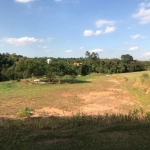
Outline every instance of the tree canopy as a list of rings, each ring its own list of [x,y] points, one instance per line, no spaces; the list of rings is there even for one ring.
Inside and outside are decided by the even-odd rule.
[[[132,61],[133,61],[133,57],[131,55],[127,54],[121,56],[121,60],[128,63]]]
[[[21,56],[22,55],[10,54],[6,53],[0,54],[0,81],[12,80],[17,79],[23,79],[30,78],[34,76],[35,77],[42,78],[40,77],[46,76],[49,81],[51,81],[55,79],[56,78],[60,79],[65,76],[70,76],[74,77],[78,75],[85,75],[89,74],[93,72],[100,73],[108,74],[117,73],[129,72],[140,71],[147,69],[150,64],[148,61],[143,62],[141,61],[133,60],[133,58],[131,55],[127,54],[121,56],[121,59],[100,59],[98,54],[94,52],[91,53],[87,51],[85,54],[85,58],[79,57],[81,58],[50,58],[51,60],[48,64],[46,59],[50,59],[48,57],[36,58],[29,58]],[[79,65],[74,65],[77,64]]]

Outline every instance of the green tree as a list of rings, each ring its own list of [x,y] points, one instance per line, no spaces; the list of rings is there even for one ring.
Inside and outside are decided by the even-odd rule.
[[[86,75],[90,74],[90,66],[86,65],[88,64],[83,64],[81,68],[81,74],[85,76]]]
[[[121,60],[127,63],[131,63],[129,62],[133,61],[133,57],[131,55],[127,54],[121,56]]]

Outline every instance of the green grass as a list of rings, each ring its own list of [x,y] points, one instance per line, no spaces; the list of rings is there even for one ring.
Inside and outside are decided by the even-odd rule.
[[[89,150],[93,149],[96,150],[121,150],[119,149],[128,150],[136,150],[149,149],[150,145],[149,138],[150,130],[150,118],[146,116],[138,116],[138,113],[129,113],[128,115],[114,114],[111,115],[107,114],[103,116],[87,116],[79,115],[71,117],[72,118],[67,117],[61,118],[52,116],[48,118],[35,118],[23,120],[11,120],[3,119],[0,125],[0,146],[2,150],[29,150],[27,149],[34,150],[57,150],[55,149],[62,150],[84,150],[82,149]]]
[[[129,78],[136,78],[142,76],[142,74],[147,73],[149,75],[150,75],[150,71],[142,71],[140,72],[135,72],[125,73],[115,74],[117,75]]]
[[[0,114],[3,115],[12,115],[16,114],[19,110],[24,108],[27,107],[35,109],[40,109],[44,107],[53,107],[58,108],[64,110],[71,111],[75,110],[80,106],[82,106],[83,102],[83,100],[77,96],[78,94],[89,93],[89,91],[98,90],[102,87],[100,83],[95,83],[96,80],[99,80],[100,76],[101,75],[90,74],[92,75],[85,76],[81,76],[77,77],[77,83],[69,84],[43,84],[45,85],[39,84],[29,85],[25,83],[19,82],[1,82],[0,85],[0,96],[1,94],[0,101],[1,105],[0,106]],[[93,86],[95,86],[95,89],[93,89]],[[8,108],[10,109],[5,109]]]
[[[4,82],[0,83],[0,114],[5,116],[0,118],[0,149],[5,150],[77,150],[127,150],[147,150],[150,146],[150,115],[149,110],[146,114],[144,109],[148,110],[149,100],[149,95],[146,95],[141,87],[141,80],[140,76],[142,76],[143,72],[136,72],[138,73],[122,74],[118,74],[117,78],[112,76],[108,77],[102,76],[98,74],[94,74],[83,77],[77,77],[77,84],[57,84],[35,85],[28,85],[15,82]],[[65,110],[75,110],[84,104],[82,100],[76,95],[81,94],[87,94],[91,92],[107,91],[109,87],[116,89],[121,87],[126,89],[130,93],[134,100],[138,102],[142,108],[138,110],[130,111],[129,114],[109,114],[94,116],[86,116],[80,113],[71,117],[58,117],[54,116],[37,118],[27,118],[19,120],[20,119],[11,119],[6,117],[14,114],[15,116],[17,112],[26,116],[27,109],[23,109],[26,107],[36,109],[46,107],[53,107]],[[115,79],[118,79],[119,84],[113,84],[113,82],[108,82]],[[142,87],[148,84],[148,80],[142,81]],[[138,83],[139,87],[132,86]]]
[[[30,117],[33,113],[34,115],[34,110],[30,108],[26,107],[26,108],[19,110],[16,114],[17,117]]]
[[[149,89],[150,85],[150,81],[149,74],[150,76],[150,71],[144,71],[140,72],[126,73],[114,75],[119,81],[120,79],[120,82],[123,86],[130,94],[133,98],[133,100],[138,102],[139,103],[139,107],[144,107],[142,108],[146,111],[149,111],[150,101],[150,91]]]

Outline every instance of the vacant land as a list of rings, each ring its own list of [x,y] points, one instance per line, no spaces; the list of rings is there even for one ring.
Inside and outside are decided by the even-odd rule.
[[[52,116],[50,115],[59,116],[70,116],[74,115],[78,113],[88,115],[95,115],[109,113],[128,113],[129,111],[142,106],[137,99],[137,97],[131,94],[126,88],[121,80],[116,77],[112,76],[106,76],[97,74],[93,74],[85,77],[78,77],[77,80],[81,82],[70,84],[47,84],[43,85],[39,84],[31,84],[28,82],[23,81],[21,82],[6,82],[0,83],[0,115],[7,117],[14,117],[18,111],[26,107],[34,109],[35,111],[34,117],[45,116]]]
[[[150,117],[149,108],[150,104],[149,99],[150,99],[149,78],[142,78],[143,73],[150,73],[148,72],[139,72],[141,73],[122,74],[110,76],[106,76],[98,74],[94,74],[84,77],[77,77],[77,83],[71,84],[49,84],[39,85],[24,81],[18,82],[4,82],[0,83],[0,147],[4,150],[42,150],[72,150],[70,149],[78,150],[82,149],[89,150],[93,149],[98,150],[100,149],[105,150],[121,150],[119,149],[128,150],[147,150],[150,146],[149,140],[150,128]],[[20,110],[24,109],[26,107],[31,108],[35,110],[35,114],[32,117],[23,119],[16,118],[16,113]]]

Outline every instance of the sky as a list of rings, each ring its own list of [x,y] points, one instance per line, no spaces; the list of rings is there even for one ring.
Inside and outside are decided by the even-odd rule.
[[[17,55],[21,55],[29,57],[55,57],[68,58],[72,57],[74,58],[85,57],[85,53],[86,51],[99,53],[98,54],[100,58],[121,58],[121,55],[130,54],[135,60],[150,60],[150,0],[0,0],[0,53],[16,53]]]

